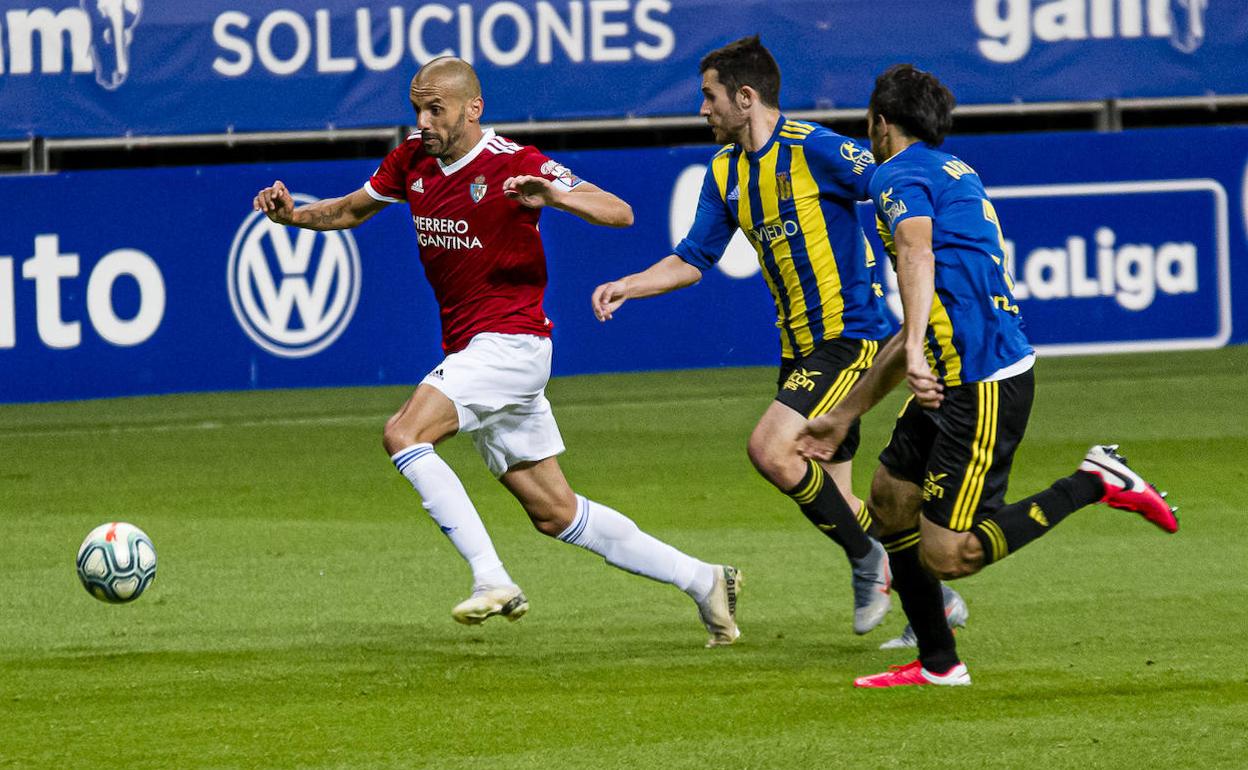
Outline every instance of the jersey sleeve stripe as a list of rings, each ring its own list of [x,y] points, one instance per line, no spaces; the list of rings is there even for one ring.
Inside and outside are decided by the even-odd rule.
[[[365,182],[363,188],[367,193],[371,197],[381,202],[394,203],[401,202],[401,199],[391,197],[383,195],[375,190],[371,184],[371,180]]]

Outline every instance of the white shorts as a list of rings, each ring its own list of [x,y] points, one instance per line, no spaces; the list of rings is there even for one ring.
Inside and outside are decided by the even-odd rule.
[[[531,335],[481,333],[474,336],[467,347],[446,357],[421,383],[436,388],[453,402],[458,414],[460,431],[469,434],[490,471],[497,477],[519,462],[542,460],[562,453],[565,448],[549,402],[543,393],[551,372],[552,345],[550,339]]]

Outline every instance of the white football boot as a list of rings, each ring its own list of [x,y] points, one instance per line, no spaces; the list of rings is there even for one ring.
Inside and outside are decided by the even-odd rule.
[[[698,604],[700,617],[710,635],[706,644],[707,648],[732,645],[741,634],[735,620],[736,605],[742,581],[742,576],[739,570],[731,566],[723,565],[716,567],[716,575],[712,589],[704,601]]]
[[[529,609],[529,603],[520,588],[514,584],[506,586],[480,587],[474,590],[471,596],[454,607],[451,613],[454,620],[464,625],[477,625],[494,616],[502,616],[511,621],[516,621],[525,615]]]

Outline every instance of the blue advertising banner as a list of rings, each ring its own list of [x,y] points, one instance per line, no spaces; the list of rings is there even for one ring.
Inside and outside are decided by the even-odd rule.
[[[406,96],[410,78],[421,63],[448,53],[473,61],[482,76],[489,119],[503,121],[694,114],[699,106],[698,62],[707,51],[739,37],[758,32],[780,61],[784,76],[783,102],[788,110],[865,106],[874,76],[890,64],[907,60],[940,74],[963,104],[1248,93],[1248,3],[1231,0],[894,0],[885,6],[866,0],[468,0],[453,3],[398,0],[327,0],[313,5],[264,0],[3,0],[0,16],[0,138],[291,130],[407,125],[414,121]]]
[[[421,271],[409,210],[394,205],[355,231],[320,233],[275,226],[249,208],[255,191],[281,177],[305,202],[358,189],[376,165],[368,161],[331,162],[77,173],[0,179],[6,217],[0,236],[0,401],[59,400],[134,394],[281,387],[415,383],[441,359],[438,313]],[[985,180],[1001,218],[1027,332],[1043,354],[1210,348],[1248,340],[1248,128],[1199,128],[1107,134],[1061,134],[957,138],[947,144]],[[605,325],[593,319],[588,298],[597,284],[646,267],[669,253],[691,222],[710,147],[557,153],[576,173],[621,195],[635,206],[636,224],[629,230],[598,228],[556,211],[541,218],[551,276],[545,309],[554,322],[556,374],[777,363],[779,352],[774,309],[751,248],[740,238],[698,285],[665,296],[629,302]],[[863,221],[872,233],[870,209],[862,206]],[[884,259],[880,282],[892,285]]]

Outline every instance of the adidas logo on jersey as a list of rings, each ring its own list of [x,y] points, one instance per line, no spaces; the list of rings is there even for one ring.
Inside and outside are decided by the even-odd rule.
[[[410,188],[412,192],[420,193],[424,193],[423,180],[419,178],[413,182]]]
[[[734,201],[739,200],[740,194],[739,190],[739,186],[735,186],[727,195],[726,199],[730,201]]]

